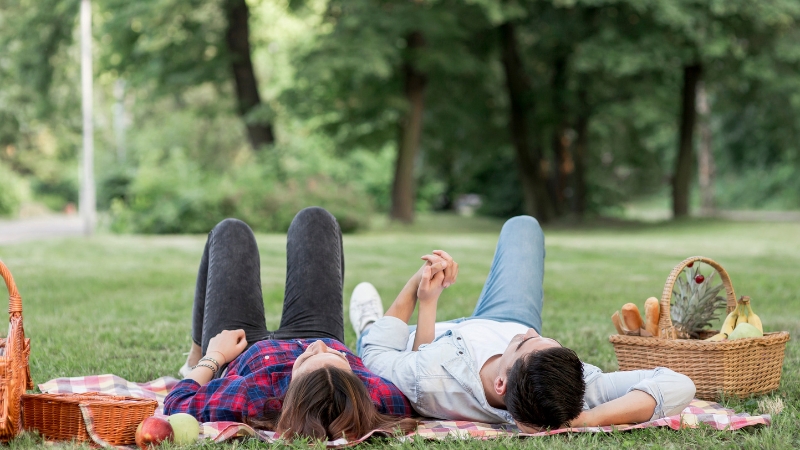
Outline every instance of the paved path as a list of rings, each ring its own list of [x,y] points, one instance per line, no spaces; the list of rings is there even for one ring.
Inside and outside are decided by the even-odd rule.
[[[25,219],[13,220],[0,220],[0,245],[59,237],[82,236],[82,222],[79,216],[74,215],[70,216],[64,215],[50,215],[46,216]]]

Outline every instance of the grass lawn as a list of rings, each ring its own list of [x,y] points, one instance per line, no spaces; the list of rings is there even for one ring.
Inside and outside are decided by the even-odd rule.
[[[618,224],[593,227],[545,229],[547,251],[543,333],[576,350],[581,358],[606,370],[616,370],[616,360],[608,337],[614,330],[609,318],[612,312],[628,301],[641,305],[648,296],[659,296],[668,272],[685,257],[698,254],[714,258],[730,272],[737,295],[751,295],[754,309],[761,317],[766,331],[788,330],[793,338],[788,345],[780,389],[769,396],[782,398],[786,407],[769,428],[732,433],[701,429],[677,431],[652,429],[606,435],[584,434],[517,440],[428,443],[377,443],[373,446],[412,447],[433,445],[440,448],[526,447],[537,448],[617,448],[621,447],[686,448],[800,448],[800,326],[800,226],[794,224],[731,223],[707,221],[662,224]],[[32,341],[31,370],[37,384],[56,377],[112,373],[133,381],[145,381],[164,375],[176,376],[190,344],[190,317],[196,271],[206,236],[129,236],[101,235],[91,239],[76,238],[0,246],[0,258],[11,268],[23,299],[26,332]],[[445,291],[439,303],[439,320],[469,316],[488,272],[501,223],[484,219],[461,219],[450,216],[428,216],[411,228],[382,225],[372,232],[344,236],[346,262],[345,303],[357,282],[368,280],[377,286],[386,307],[420,263],[419,256],[437,247],[449,251],[460,264],[459,282]],[[285,269],[285,235],[258,235],[268,328],[277,327],[281,310]],[[727,405],[741,412],[760,413],[756,399],[726,401]],[[29,436],[12,442],[12,447],[29,447],[41,443]],[[355,337],[347,322],[346,344],[354,347]],[[258,446],[254,441],[236,446]]]

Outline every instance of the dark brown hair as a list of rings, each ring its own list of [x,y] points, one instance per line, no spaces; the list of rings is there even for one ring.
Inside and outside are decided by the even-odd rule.
[[[292,379],[286,393],[281,411],[265,410],[260,418],[246,418],[245,422],[257,428],[275,431],[277,435],[289,440],[305,437],[322,440],[333,440],[344,437],[348,440],[357,440],[373,430],[381,430],[390,434],[399,431],[406,434],[416,429],[418,421],[408,418],[400,418],[382,414],[378,412],[363,382],[352,372],[333,367],[324,367]]]
[[[508,371],[507,388],[504,399],[508,411],[516,422],[531,426],[557,428],[567,424],[581,413],[584,401],[585,383],[583,376],[583,365],[573,350],[562,347],[554,347],[525,355],[517,360]]]

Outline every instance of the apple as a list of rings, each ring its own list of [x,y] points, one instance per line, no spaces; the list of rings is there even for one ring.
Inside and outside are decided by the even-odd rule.
[[[146,449],[150,446],[157,446],[165,440],[172,441],[174,434],[172,426],[167,420],[155,416],[151,416],[143,420],[138,426],[135,435],[135,439],[137,446],[141,449]]]
[[[186,413],[178,413],[172,415],[167,418],[173,429],[174,435],[174,443],[181,445],[186,445],[194,443],[199,438],[200,426],[194,416]]]

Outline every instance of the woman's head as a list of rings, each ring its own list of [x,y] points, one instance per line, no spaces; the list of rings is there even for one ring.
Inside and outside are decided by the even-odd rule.
[[[317,340],[307,347],[305,351],[295,360],[292,370],[292,379],[296,378],[302,375],[324,367],[332,367],[341,369],[353,373],[350,365],[344,353],[330,348],[322,340]]]
[[[272,411],[266,411],[263,419],[248,419],[247,422],[257,427],[274,430],[278,436],[291,440],[298,437],[304,437],[323,440],[332,440],[344,437],[349,440],[357,439],[376,429],[392,432],[398,428],[405,434],[416,429],[417,421],[410,419],[402,419],[380,414],[373,403],[368,391],[362,382],[352,371],[327,365],[316,369],[293,376],[283,400],[283,407],[278,416]]]
[[[286,438],[291,439],[298,436],[319,439],[336,439],[344,437],[350,440],[359,438],[371,431],[377,429],[392,431],[396,426],[406,433],[416,427],[416,421],[408,419],[401,420],[380,414],[376,409],[366,388],[359,378],[350,371],[328,365],[300,375],[292,380],[283,403],[283,410],[275,428],[276,432]]]

